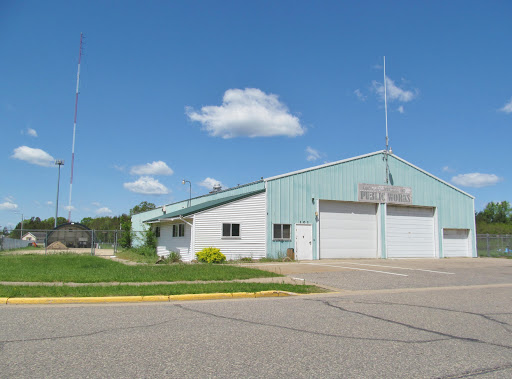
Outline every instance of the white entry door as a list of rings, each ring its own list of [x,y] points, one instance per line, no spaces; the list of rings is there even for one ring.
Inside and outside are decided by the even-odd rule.
[[[313,260],[312,251],[312,224],[295,224],[295,260]]]

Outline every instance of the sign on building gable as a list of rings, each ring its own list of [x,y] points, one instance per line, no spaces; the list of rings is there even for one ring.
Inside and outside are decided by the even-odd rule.
[[[390,203],[397,204],[412,205],[412,189],[408,187],[404,187],[384,185],[367,184],[359,183],[358,186],[358,201],[364,202],[383,203]]]

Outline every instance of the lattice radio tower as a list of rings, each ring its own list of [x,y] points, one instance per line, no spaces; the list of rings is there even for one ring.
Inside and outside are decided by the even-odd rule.
[[[69,209],[68,218],[68,222],[71,222],[72,198],[72,191],[74,168],[75,146],[76,127],[77,117],[77,111],[79,90],[80,68],[81,59],[82,53],[82,48],[83,32],[80,35],[80,44],[78,64],[77,74],[76,95],[75,99],[74,120],[73,132],[72,149],[71,169],[70,184],[69,198],[68,211]]]

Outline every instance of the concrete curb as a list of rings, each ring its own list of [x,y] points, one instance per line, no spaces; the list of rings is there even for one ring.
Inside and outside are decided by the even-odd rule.
[[[63,304],[86,303],[108,303],[131,302],[163,302],[182,301],[205,300],[244,298],[279,297],[296,296],[296,293],[283,291],[259,291],[261,292],[216,293],[194,294],[159,296],[121,296],[99,297],[51,297],[29,298],[0,298],[0,304],[16,304],[20,305],[35,304]]]

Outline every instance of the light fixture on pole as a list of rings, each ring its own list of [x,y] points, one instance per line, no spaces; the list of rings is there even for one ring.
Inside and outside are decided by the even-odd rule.
[[[191,206],[191,182],[187,180],[183,179],[182,182],[183,185],[188,182],[189,184],[189,201],[188,206]]]
[[[57,189],[56,206],[55,217],[54,226],[56,229],[57,225],[58,213],[59,193],[60,175],[60,167],[65,164],[63,160],[56,160],[54,165],[58,165],[58,174]]]

